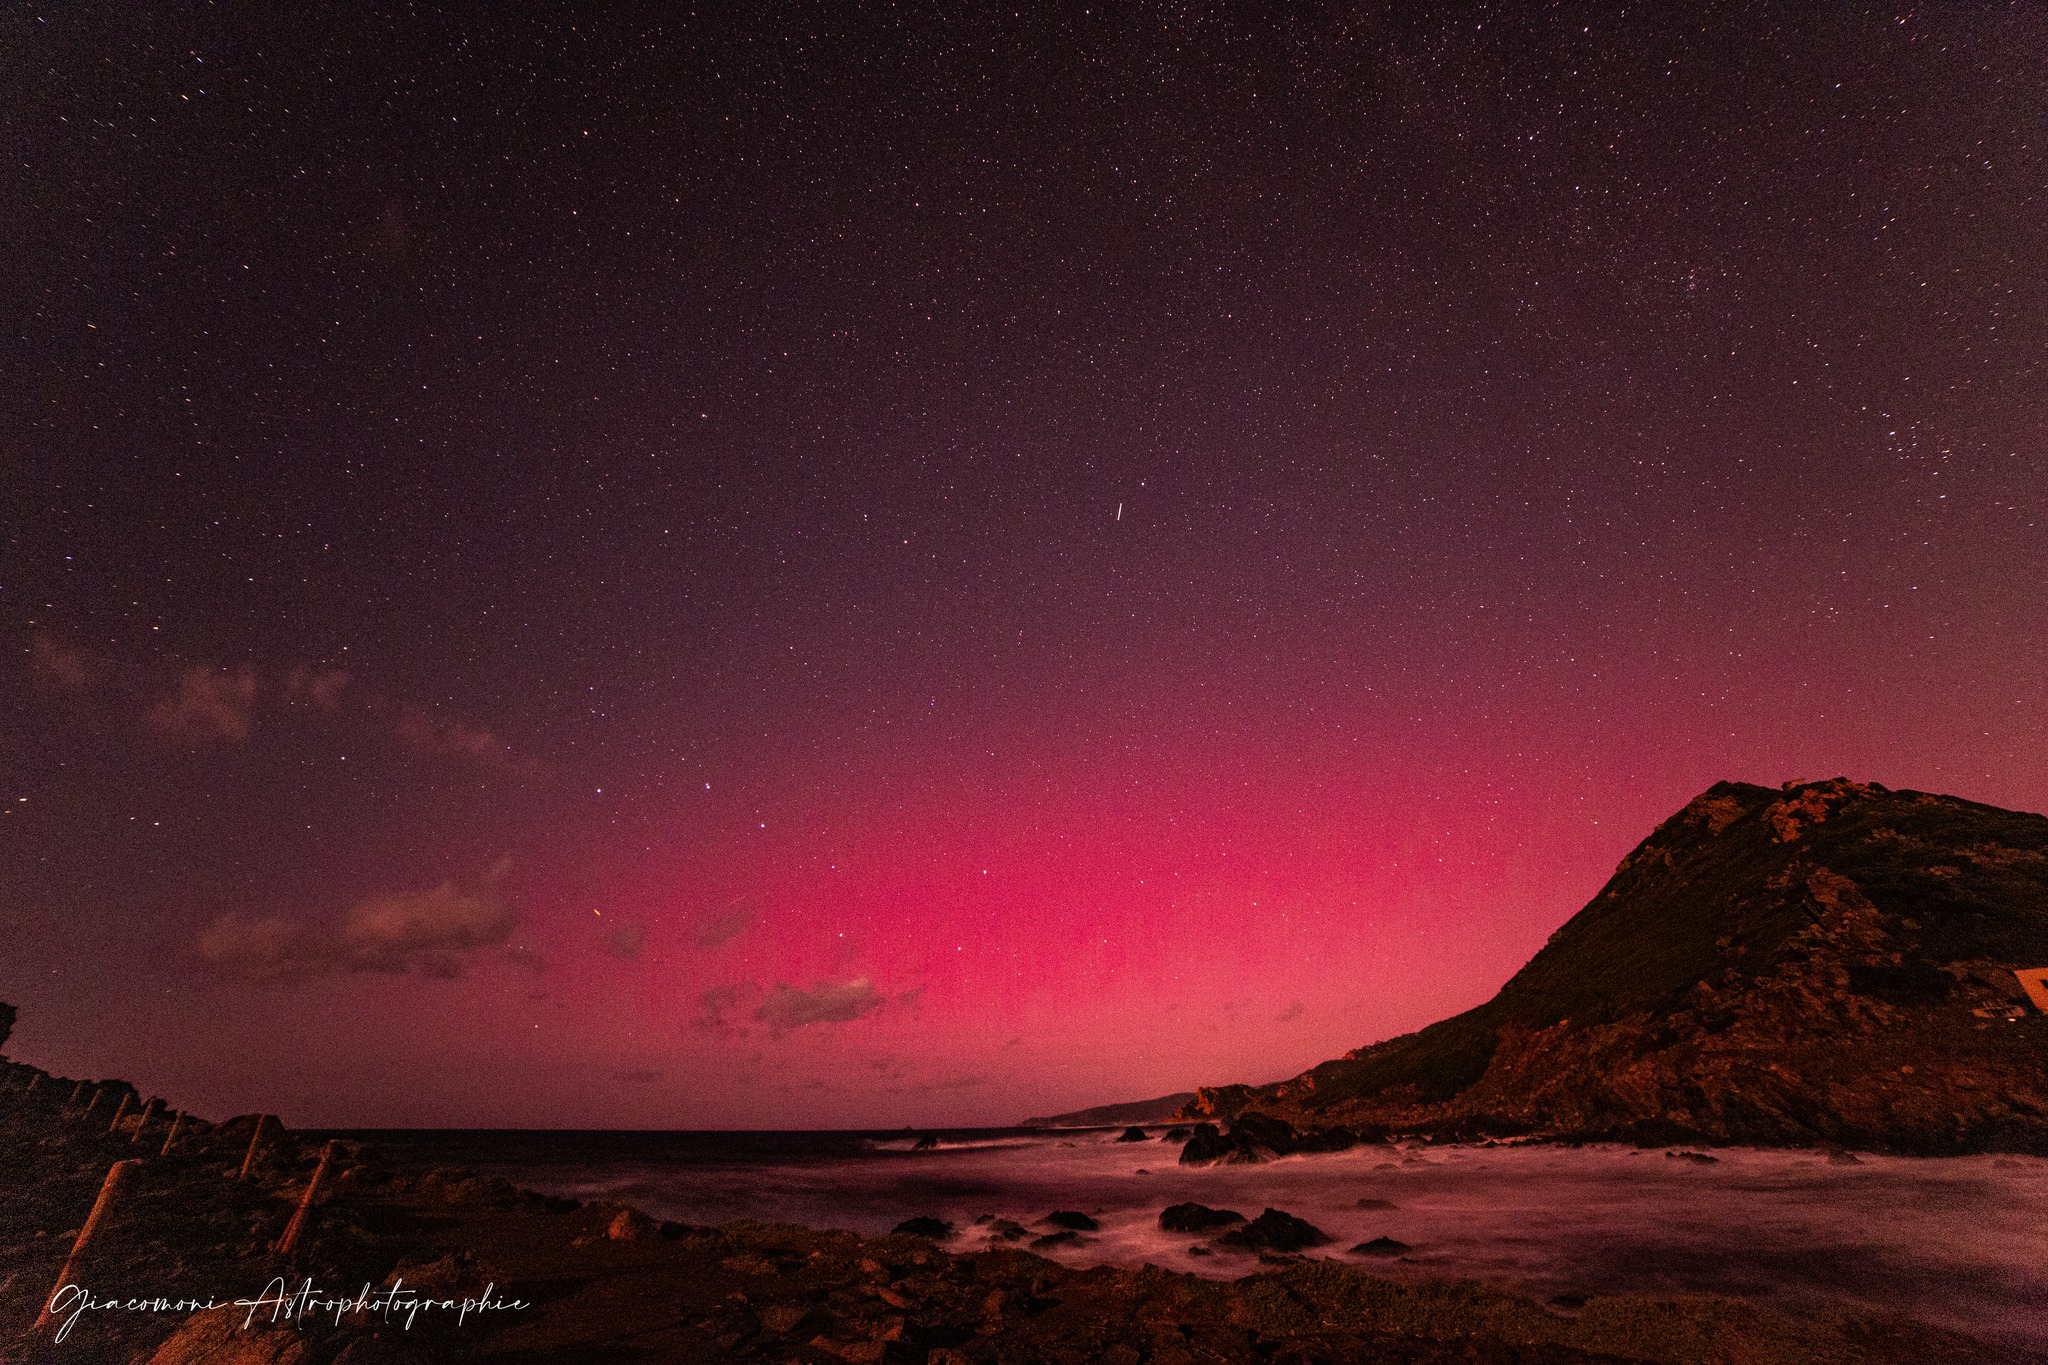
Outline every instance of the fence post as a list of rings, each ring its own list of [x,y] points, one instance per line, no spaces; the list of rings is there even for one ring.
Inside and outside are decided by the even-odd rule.
[[[257,1121],[244,1162],[237,1177],[237,1181],[244,1181],[248,1178],[259,1150],[261,1141],[270,1116],[258,1114]]]
[[[72,1282],[72,1275],[101,1225],[110,1214],[117,1195],[130,1174],[140,1168],[143,1163],[139,1159],[116,1161],[109,1170],[92,1210],[78,1235],[63,1267],[31,1331],[39,1332],[52,1321],[51,1305],[64,1287]]]
[[[338,1140],[328,1139],[318,1165],[287,1228],[276,1246],[278,1253],[288,1255],[292,1252],[308,1218],[310,1209],[332,1161]]]
[[[131,1144],[139,1142],[150,1120],[161,1113],[163,1102],[160,1098],[153,1098],[148,1101],[142,1112],[136,1131],[131,1137]]]
[[[128,1111],[129,1104],[133,1097],[132,1092],[124,1089],[122,1095],[120,1103],[116,1110],[114,1117],[107,1131],[110,1135],[116,1132],[121,1121]]]

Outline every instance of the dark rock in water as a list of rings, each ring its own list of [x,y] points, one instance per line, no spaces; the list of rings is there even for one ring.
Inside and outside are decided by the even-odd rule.
[[[953,1230],[951,1225],[941,1220],[927,1216],[909,1218],[895,1226],[891,1231],[896,1234],[906,1234],[938,1240],[944,1240],[952,1236]]]
[[[1325,1245],[1335,1240],[1306,1221],[1269,1207],[1256,1219],[1223,1235],[1220,1240],[1226,1244],[1247,1248],[1290,1252],[1313,1246]]]
[[[1084,1244],[1084,1240],[1077,1231],[1067,1230],[1038,1237],[1030,1243],[1032,1249],[1036,1250],[1065,1247],[1076,1247]]]
[[[1708,1154],[1691,1151],[1672,1151],[1666,1153],[1667,1159],[1672,1159],[1686,1161],[1698,1164],[1718,1164],[1719,1159]]]
[[[1836,1165],[1854,1165],[1861,1164],[1860,1159],[1850,1152],[1845,1150],[1835,1150],[1829,1152],[1827,1158],[1829,1164]]]
[[[1390,1237],[1380,1236],[1350,1248],[1351,1254],[1380,1257],[1394,1257],[1407,1253],[1412,1249],[1410,1245]]]
[[[1159,1221],[1161,1229],[1170,1232],[1204,1233],[1218,1228],[1247,1222],[1243,1215],[1231,1210],[1211,1208],[1197,1203],[1188,1202],[1171,1206],[1162,1211]]]
[[[1186,1141],[1191,1135],[1192,1129],[1182,1126],[1177,1126],[1168,1129],[1162,1136],[1161,1141],[1171,1142],[1176,1141]]]
[[[1075,1231],[1095,1231],[1099,1229],[1099,1223],[1087,1214],[1075,1211],[1055,1211],[1046,1217],[1045,1222],[1060,1228]]]
[[[1284,1120],[1255,1112],[1246,1112],[1232,1122],[1229,1135],[1243,1154],[1257,1152],[1285,1155],[1297,1149],[1299,1139],[1293,1127]]]
[[[1347,1127],[1339,1126],[1313,1130],[1297,1135],[1294,1151],[1300,1153],[1329,1153],[1347,1150],[1359,1143],[1360,1136]]]
[[[1389,1210],[1398,1207],[1394,1202],[1386,1199],[1365,1197],[1357,1200],[1355,1207],[1365,1210]]]
[[[1131,1126],[1116,1140],[1123,1143],[1148,1141],[1148,1136],[1141,1127]]]
[[[988,1225],[989,1234],[992,1240],[1011,1241],[1022,1240],[1030,1236],[1029,1231],[1021,1225],[1009,1219],[995,1218]]]
[[[912,1150],[929,1150],[937,1148],[939,1144],[937,1136],[928,1134],[918,1138],[914,1145]]]
[[[1190,1246],[1187,1250],[1187,1254],[1191,1256],[1206,1257],[1214,1254],[1211,1249],[1199,1244]]]
[[[1204,1123],[1196,1126],[1192,1131],[1178,1159],[1181,1165],[1200,1165],[1222,1160],[1236,1149],[1234,1144],[1222,1136],[1215,1125]]]
[[[1349,1148],[1361,1140],[1356,1132],[1342,1126],[1299,1133],[1284,1120],[1260,1113],[1246,1111],[1232,1120],[1228,1133],[1218,1133],[1214,1125],[1198,1125],[1191,1134],[1180,1158],[1181,1164],[1253,1163],[1293,1154],[1338,1152]]]

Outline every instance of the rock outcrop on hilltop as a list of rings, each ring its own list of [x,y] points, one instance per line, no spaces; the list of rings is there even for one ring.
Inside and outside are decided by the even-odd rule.
[[[1232,1133],[1255,1133],[1262,1116],[1305,1130],[1395,1131],[1457,1137],[1524,1135],[1665,1142],[1827,1145],[1930,1154],[1994,1150],[2048,1153],[2048,1018],[2030,1006],[2016,973],[2048,965],[2048,818],[1951,798],[1838,779],[1775,789],[1723,781],[1693,800],[1626,857],[1604,889],[1486,1004],[1417,1032],[1361,1048],[1277,1085],[1202,1088],[1182,1117],[1233,1121]]]

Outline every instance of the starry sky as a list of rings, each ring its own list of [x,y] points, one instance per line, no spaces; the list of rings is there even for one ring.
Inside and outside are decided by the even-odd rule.
[[[2048,191],[2048,11],[2037,5],[1500,5],[594,6],[535,21],[492,7],[14,5],[0,10],[0,995],[23,1009],[11,1053],[71,1076],[122,1076],[214,1117],[261,1108],[308,1125],[782,1127],[980,1124],[1227,1081],[1263,1082],[1485,1000],[1663,818],[1713,781],[1848,777],[2048,810]]]

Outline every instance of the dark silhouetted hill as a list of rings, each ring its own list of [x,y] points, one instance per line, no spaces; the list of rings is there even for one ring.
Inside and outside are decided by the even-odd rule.
[[[1104,1105],[1064,1114],[1025,1119],[1019,1127],[1079,1127],[1110,1126],[1161,1122],[1178,1113],[1196,1099],[1194,1092],[1182,1092],[1154,1099]]]

